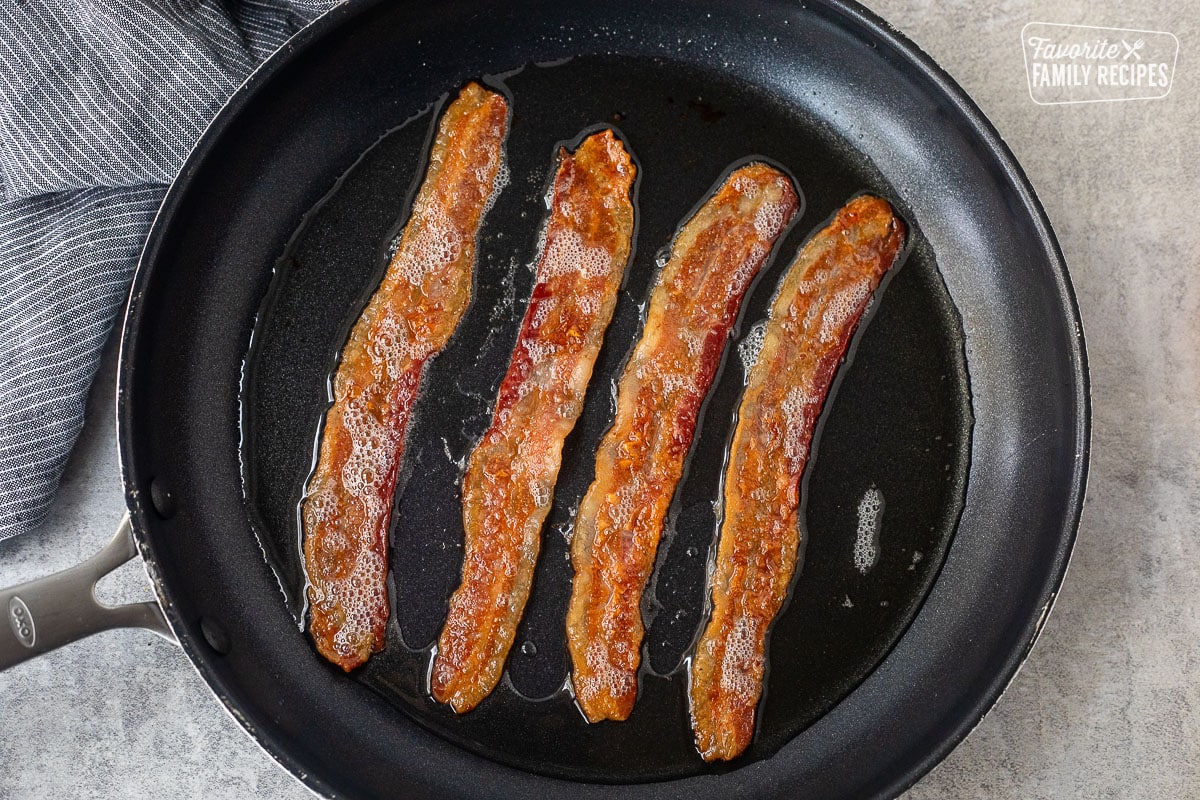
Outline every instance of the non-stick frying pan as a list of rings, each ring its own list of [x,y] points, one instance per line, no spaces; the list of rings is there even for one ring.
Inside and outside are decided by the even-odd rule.
[[[273,757],[317,791],[342,797],[861,797],[897,795],[948,752],[995,702],[1037,637],[1064,573],[1082,502],[1088,447],[1087,381],[1081,327],[1061,255],[1037,200],[1008,150],[978,110],[928,58],[871,14],[845,3],[555,2],[401,4],[378,1],[340,7],[303,32],[241,87],[201,140],[162,204],[134,282],[122,337],[117,428],[130,521],[103,555],[69,573],[0,593],[11,624],[0,642],[0,667],[112,625],[168,626],[219,699]],[[585,726],[561,688],[567,671],[560,625],[570,570],[564,558],[571,508],[589,481],[590,455],[611,414],[610,385],[636,335],[656,264],[676,227],[729,166],[751,156],[789,168],[805,198],[805,210],[745,303],[737,340],[749,339],[791,254],[840,204],[863,190],[889,197],[913,231],[904,262],[877,296],[824,413],[805,484],[807,553],[788,606],[771,633],[769,673],[757,740],[742,760],[710,769],[689,748],[681,666],[704,612],[704,569],[716,524],[712,502],[744,371],[734,342],[706,406],[643,613],[649,622],[638,708],[627,723]],[[295,515],[337,351],[387,259],[440,104],[470,78],[491,83],[513,99],[508,185],[484,225],[473,303],[449,347],[429,368],[409,443],[391,540],[393,613],[387,650],[350,677],[324,663],[305,638]],[[570,437],[533,594],[501,688],[474,712],[457,718],[423,696],[423,667],[457,574],[459,464],[482,429],[529,290],[542,193],[556,146],[601,123],[616,126],[640,162],[637,248],[578,429]],[[117,611],[96,608],[88,595],[94,578],[132,554],[131,540],[143,557],[160,602]],[[867,501],[884,498],[872,564],[852,557]]]

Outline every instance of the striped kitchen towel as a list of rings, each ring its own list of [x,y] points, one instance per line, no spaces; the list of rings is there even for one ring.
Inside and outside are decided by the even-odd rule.
[[[44,519],[71,449],[81,429],[88,390],[154,214],[168,185],[206,124],[254,66],[337,0],[11,0],[0,4],[0,539],[35,528]]]

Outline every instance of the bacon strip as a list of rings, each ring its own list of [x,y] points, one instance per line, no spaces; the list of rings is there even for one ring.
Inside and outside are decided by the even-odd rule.
[[[715,570],[712,576],[712,613],[692,662],[690,686],[691,714],[697,747],[705,761],[733,759],[748,746],[753,736],[756,705],[761,695],[767,630],[782,605],[795,568],[800,538],[798,519],[801,481],[817,419],[837,369],[865,307],[903,245],[906,229],[885,200],[863,195],[842,208],[831,223],[804,246],[793,263],[771,308],[762,347],[744,392],[725,476],[723,518]]]
[[[451,598],[448,618],[440,636],[430,681],[433,697],[461,713],[470,710],[492,691],[499,679],[530,591],[543,523],[550,508],[564,441],[582,411],[585,392],[612,313],[631,249],[634,215],[630,194],[637,169],[619,140],[608,129],[587,138],[573,154],[561,149],[537,279],[506,376],[501,385],[491,425],[471,456],[463,490],[465,552],[462,582]]]
[[[379,286],[351,333],[334,380],[334,402],[326,416],[317,468],[308,486],[302,509],[305,562],[311,606],[310,632],[321,655],[349,672],[383,648],[389,610],[386,586],[388,525],[405,433],[425,362],[443,348],[469,303],[476,239],[482,218],[496,191],[508,121],[506,99],[471,82],[444,112],[429,159],[429,165],[396,253]]]
[[[790,180],[776,169],[758,163],[737,169],[681,229],[652,294],[644,331],[620,380],[615,421],[599,446],[594,481],[580,505],[571,547],[575,575],[567,622],[568,643],[574,667],[573,684],[577,701],[590,721],[627,719],[636,698],[640,646],[644,632],[639,603],[654,560],[664,521],[692,441],[698,411],[713,379],[745,291],[770,254],[773,245],[797,211],[799,200]]]

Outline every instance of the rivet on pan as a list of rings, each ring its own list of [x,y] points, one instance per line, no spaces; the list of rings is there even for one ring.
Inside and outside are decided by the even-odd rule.
[[[151,503],[158,515],[163,519],[169,519],[175,515],[177,508],[175,497],[159,478],[155,478],[150,481],[149,490]]]
[[[217,623],[210,617],[205,616],[200,619],[200,627],[203,637],[213,650],[222,655],[227,654],[230,648],[230,641],[228,635],[222,626]]]

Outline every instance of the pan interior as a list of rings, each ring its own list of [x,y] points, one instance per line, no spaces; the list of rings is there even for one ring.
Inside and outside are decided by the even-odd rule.
[[[714,502],[745,372],[736,346],[763,317],[780,278],[801,243],[850,197],[866,190],[887,197],[910,222],[905,203],[864,155],[812,117],[722,73],[664,59],[593,55],[486,79],[511,94],[513,114],[507,153],[511,179],[487,217],[481,236],[473,302],[448,347],[429,365],[410,431],[391,530],[392,604],[387,649],[349,677],[370,687],[420,724],[467,749],[531,772],[592,781],[643,782],[729,769],[704,765],[692,745],[686,702],[686,657],[704,619],[706,564],[716,531]],[[736,766],[769,756],[837,704],[882,660],[905,630],[936,577],[963,507],[972,417],[961,325],[920,228],[911,224],[906,258],[876,295],[827,404],[805,479],[805,555],[790,601],[770,634],[766,690],[754,744]],[[572,574],[567,556],[573,512],[592,478],[594,451],[613,414],[612,388],[637,335],[659,256],[680,223],[733,163],[750,156],[766,158],[791,170],[806,208],[743,303],[743,314],[703,413],[643,608],[647,629],[638,703],[628,722],[587,725],[563,688],[570,669],[562,627]],[[500,686],[475,711],[458,717],[426,696],[429,648],[436,639],[461,567],[461,465],[486,426],[532,285],[537,236],[545,211],[544,190],[557,145],[602,122],[618,128],[639,163],[636,247],[581,417],[568,440],[532,593]],[[350,326],[375,287],[420,172],[437,108],[426,108],[370,148],[302,222],[281,258],[256,323],[242,391],[242,461],[247,502],[257,534],[294,614],[302,615],[303,576],[298,547],[297,505],[312,464],[318,426],[328,403],[327,382]],[[855,556],[863,507],[881,498],[876,559],[868,569]]]

